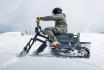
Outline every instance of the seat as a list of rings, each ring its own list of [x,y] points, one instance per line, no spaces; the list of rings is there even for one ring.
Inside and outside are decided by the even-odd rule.
[[[55,34],[55,35],[59,42],[63,43],[67,42],[71,42],[70,41],[73,36],[73,33],[62,33],[58,34]]]

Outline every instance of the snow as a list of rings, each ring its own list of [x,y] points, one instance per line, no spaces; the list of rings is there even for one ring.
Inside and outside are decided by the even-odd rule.
[[[104,40],[104,34],[94,33],[81,33],[80,40],[81,38],[81,41],[91,42],[90,49],[91,53],[91,57],[89,59],[81,58],[60,58],[54,57],[49,55],[50,51],[50,49],[48,46],[45,50],[40,56],[31,56],[32,52],[37,49],[40,43],[41,42],[37,42],[33,45],[32,50],[31,49],[29,55],[25,56],[27,57],[19,58],[15,56],[23,49],[23,48],[30,39],[31,38],[34,36],[30,35],[26,35],[22,36],[20,32],[8,32],[6,33],[1,33],[0,36],[0,70],[104,70],[104,58],[103,60],[104,56],[103,54],[104,52],[104,46],[103,48],[104,42],[103,44]]]

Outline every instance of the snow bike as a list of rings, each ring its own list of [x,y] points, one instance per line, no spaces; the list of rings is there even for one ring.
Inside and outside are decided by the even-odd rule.
[[[61,34],[57,34],[55,35],[58,40],[61,44],[57,47],[51,47],[51,54],[55,56],[59,57],[63,56],[61,57],[76,57],[85,58],[89,58],[90,56],[90,51],[88,47],[84,45],[88,44],[87,45],[91,43],[89,42],[80,42],[80,33],[79,33],[76,35],[75,35],[72,33],[63,33]],[[44,50],[44,48],[48,45],[46,43],[50,41],[49,37],[44,35],[43,33],[42,35],[41,25],[40,27],[39,23],[37,23],[37,27],[35,27],[35,31],[36,35],[32,38],[30,40],[23,49],[23,51],[17,56],[21,57],[24,56],[29,53],[29,51],[34,43],[34,42],[39,41],[43,43],[41,45],[37,50],[39,51],[39,52]],[[42,48],[41,46],[45,46],[45,47]],[[40,39],[41,36],[42,39]]]

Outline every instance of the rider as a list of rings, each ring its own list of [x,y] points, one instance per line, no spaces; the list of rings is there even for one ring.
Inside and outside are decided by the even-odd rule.
[[[55,21],[55,27],[49,27],[44,29],[43,34],[48,35],[49,36],[51,40],[51,44],[49,45],[54,46],[56,46],[60,44],[58,40],[57,39],[54,34],[65,33],[67,32],[67,28],[66,17],[64,13],[62,13],[62,9],[58,7],[57,7],[53,9],[52,13],[53,15],[41,17],[37,17],[36,20],[36,22],[45,21]],[[41,46],[36,52],[37,54],[43,51],[46,47],[47,46]]]

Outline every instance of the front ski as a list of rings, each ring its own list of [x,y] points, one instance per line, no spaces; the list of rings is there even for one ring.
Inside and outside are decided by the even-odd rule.
[[[22,57],[27,55],[28,53],[28,51],[24,50],[22,52],[17,55],[17,57]]]

